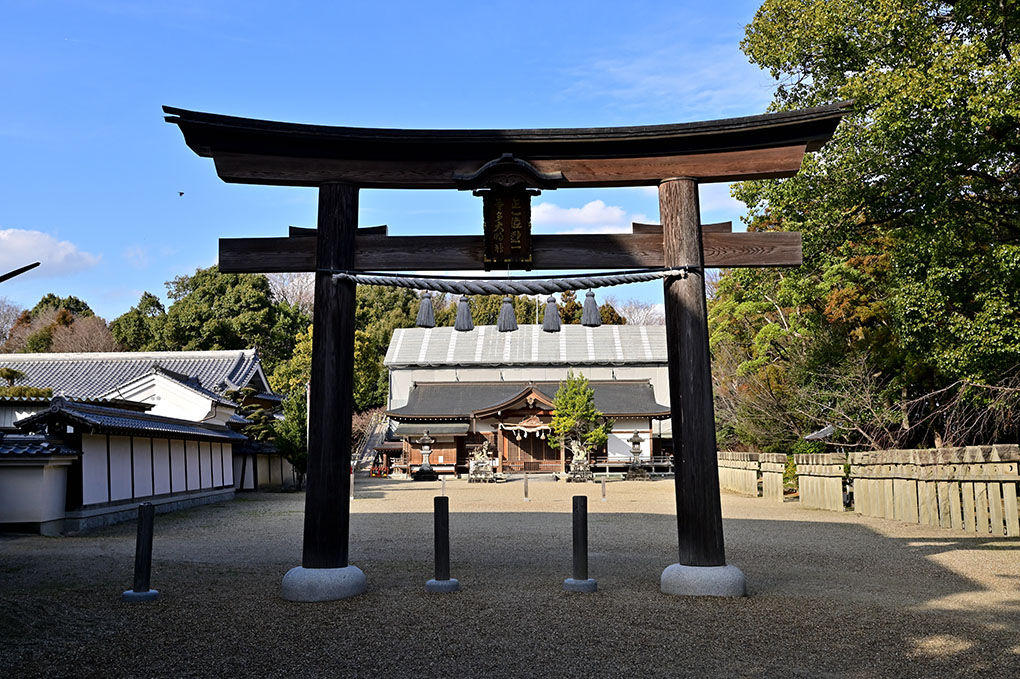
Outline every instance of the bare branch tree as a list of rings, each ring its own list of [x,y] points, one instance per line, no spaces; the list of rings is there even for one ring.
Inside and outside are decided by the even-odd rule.
[[[95,316],[75,319],[71,325],[64,327],[59,325],[54,332],[52,341],[51,350],[56,353],[101,352],[107,352],[118,351],[120,348],[104,320]]]
[[[286,302],[298,308],[306,314],[311,315],[314,303],[314,273],[272,273],[267,276],[273,296],[276,300]]]
[[[18,318],[24,309],[5,297],[0,297],[0,345],[2,345],[7,339]]]
[[[614,307],[618,313],[626,319],[628,325],[665,325],[664,305],[650,302],[644,302],[633,299],[621,301],[612,296],[607,296],[606,301]]]

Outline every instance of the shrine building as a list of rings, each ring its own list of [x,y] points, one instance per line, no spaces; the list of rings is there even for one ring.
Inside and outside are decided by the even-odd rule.
[[[498,332],[496,326],[478,326],[464,333],[451,327],[395,329],[384,363],[389,373],[388,411],[393,435],[400,441],[397,466],[409,474],[422,462],[419,440],[426,430],[434,440],[430,464],[440,473],[465,473],[471,453],[488,440],[497,454],[497,472],[565,472],[571,454],[550,443],[554,394],[570,372],[586,377],[594,391],[595,408],[614,421],[614,429],[605,448],[592,454],[596,466],[624,467],[632,458],[630,438],[637,432],[641,438],[642,459],[650,464],[658,460],[665,468],[672,448],[665,328],[661,326],[604,325],[597,327],[564,324],[558,333],[542,332],[542,325],[521,325],[516,332]]]

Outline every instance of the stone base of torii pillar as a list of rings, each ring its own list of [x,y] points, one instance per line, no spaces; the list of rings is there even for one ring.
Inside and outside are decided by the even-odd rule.
[[[316,602],[337,600],[351,597],[364,593],[367,587],[366,577],[359,567],[351,565],[340,568],[312,568],[296,567],[287,572],[282,580],[281,595],[286,600],[298,602]]]
[[[720,566],[687,566],[677,563],[669,566],[663,571],[660,581],[660,588],[663,593],[687,596],[704,596],[741,597],[746,595],[745,576],[740,569],[732,565]]]

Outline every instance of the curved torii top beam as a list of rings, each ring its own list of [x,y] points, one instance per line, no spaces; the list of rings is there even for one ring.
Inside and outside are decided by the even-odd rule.
[[[214,158],[218,174],[226,182],[279,185],[315,186],[335,182],[374,188],[439,189],[463,188],[463,180],[506,154],[527,162],[545,176],[561,176],[559,188],[654,185],[666,177],[686,176],[705,182],[793,176],[799,169],[804,152],[818,150],[832,135],[841,118],[848,112],[851,104],[844,102],[821,107],[730,119],[654,126],[513,130],[408,130],[322,126],[258,120],[199,112],[165,106],[166,120],[179,126],[189,147],[201,156]]]

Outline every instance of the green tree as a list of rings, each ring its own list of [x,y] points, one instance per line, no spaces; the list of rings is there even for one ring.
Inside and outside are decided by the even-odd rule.
[[[583,305],[577,301],[576,292],[572,291],[566,291],[559,294],[559,304],[561,320],[562,324],[580,324],[583,310]]]
[[[564,447],[572,440],[581,443],[587,450],[594,450],[604,445],[613,429],[613,422],[609,420],[595,407],[593,390],[584,376],[570,371],[565,381],[561,382],[554,398],[554,408],[550,427],[552,431],[551,442],[556,447]]]
[[[357,286],[357,298],[355,347],[356,362],[355,369],[355,404],[358,411],[381,405],[386,401],[388,386],[387,374],[382,364],[394,330],[414,326],[419,304],[419,295],[411,290],[378,286]]]
[[[237,404],[236,413],[250,421],[240,430],[253,441],[266,442],[273,442],[275,437],[275,417],[263,406],[251,399],[258,391],[250,386],[237,390],[229,390],[224,394]]]
[[[309,325],[306,330],[297,334],[294,349],[291,356],[288,360],[280,362],[271,376],[271,381],[274,387],[278,392],[288,395],[304,393],[311,375],[312,347],[313,326]]]
[[[623,325],[627,323],[626,318],[619,314],[612,304],[607,301],[602,304],[599,308],[601,321],[603,324],[614,325]]]
[[[50,351],[53,341],[55,325],[51,324],[43,327],[35,331],[27,337],[24,347],[24,351],[28,353],[45,353]]]
[[[26,374],[16,369],[8,367],[0,368],[0,379],[5,380],[10,388],[14,386],[14,382],[25,379]]]
[[[36,316],[47,310],[51,310],[58,311],[62,309],[66,310],[74,316],[81,317],[89,317],[95,315],[87,303],[74,296],[69,296],[63,299],[52,293],[47,293],[31,310],[32,316]]]
[[[788,446],[796,432],[838,419],[846,443],[865,445],[956,443],[988,443],[997,436],[1016,436],[1016,430],[989,409],[994,389],[1020,364],[1020,95],[1020,8],[1014,3],[853,0],[766,0],[747,30],[743,51],[778,80],[774,110],[807,107],[840,100],[853,100],[853,109],[821,152],[808,155],[795,178],[740,183],[733,193],[749,206],[748,230],[794,230],[803,233],[804,267],[786,272],[749,269],[724,273],[711,305],[713,350],[729,370],[717,378],[717,402],[730,417],[729,431],[759,447],[779,434],[760,428],[765,422],[781,423]],[[952,415],[943,408],[949,401],[961,407]]]
[[[143,292],[138,304],[112,322],[110,328],[117,342],[129,351],[157,351],[164,350],[165,344],[163,336],[166,314],[164,306],[157,296],[148,292]]]
[[[267,372],[272,372],[277,364],[291,355],[297,333],[308,325],[309,319],[295,306],[274,301],[266,276],[251,274],[221,274],[215,266],[195,271],[195,275],[178,277],[167,283],[169,297],[173,300],[163,323],[163,346],[168,350],[207,350],[257,348]],[[150,304],[147,308],[150,313],[154,310]]]
[[[15,398],[51,398],[53,394],[51,388],[39,388],[22,385],[17,385],[13,386],[0,386],[0,398],[6,397]]]
[[[304,389],[292,393],[286,397],[283,403],[283,411],[284,419],[275,422],[275,442],[281,453],[294,468],[298,475],[298,487],[303,486],[303,479],[307,469],[307,399]]]

